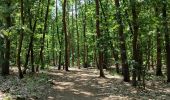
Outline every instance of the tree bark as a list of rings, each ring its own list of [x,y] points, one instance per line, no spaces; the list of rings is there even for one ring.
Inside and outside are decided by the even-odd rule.
[[[161,46],[162,42],[161,41],[161,34],[159,28],[159,26],[157,26],[157,60],[156,73],[157,76],[162,76],[163,75],[162,72],[162,60],[161,51],[162,53]],[[159,12],[158,7],[155,7],[155,15],[158,19],[159,15]]]
[[[88,55],[87,52],[87,45],[86,41],[87,43],[86,34],[86,17],[87,19],[86,12],[86,8],[87,10],[86,4],[86,0],[84,0],[84,4],[85,8],[84,6],[83,20],[83,39],[84,37],[83,46],[84,50],[83,59],[83,67],[86,68],[88,67],[87,56]]]
[[[166,60],[167,74],[167,82],[170,82],[170,45],[169,42],[170,44],[169,39],[170,34],[169,36],[168,26],[168,22],[167,19],[168,21],[167,14],[167,0],[163,0],[163,6],[162,11],[163,15],[162,13],[163,20],[163,24],[165,35],[164,34],[165,38],[165,42],[166,56]]]
[[[10,63],[9,65],[10,55],[10,40],[8,36],[5,36],[5,51],[3,51],[4,55],[5,55],[4,58],[2,69],[2,75],[9,75],[9,69]],[[10,13],[5,17],[6,23],[6,27],[9,28],[10,28],[12,23],[11,20],[11,14]],[[7,7],[10,8],[11,6],[11,0],[7,0],[6,3]]]
[[[4,63],[4,48],[5,50],[4,45],[4,38],[0,36],[0,68],[2,68],[1,73],[2,71],[1,75],[2,73],[2,76],[6,75],[6,72],[4,66],[5,68]]]
[[[96,6],[96,30],[97,38],[100,39],[101,37],[100,31],[100,27],[99,14],[99,0],[95,0]],[[98,50],[99,61],[97,62],[99,62],[98,67],[100,71],[100,77],[105,77],[103,69],[103,51],[99,50],[100,46],[100,43],[97,44]]]
[[[67,30],[66,17],[66,10],[67,0],[64,0],[63,5],[63,20],[62,18],[63,26],[63,31],[65,35],[65,70],[68,71],[68,40],[67,36],[68,38],[67,34]]]
[[[77,65],[80,70],[80,50],[79,41],[80,43],[79,37],[79,33],[78,20],[77,22],[78,18],[78,13],[77,9],[78,11],[77,4],[78,6],[77,1],[78,0],[75,0],[75,12],[76,16],[75,14],[76,18],[76,26],[77,40]]]
[[[124,35],[123,30],[123,26],[122,19],[121,15],[120,8],[119,0],[115,0],[115,4],[117,9],[117,21],[119,25],[119,34],[120,42],[121,56],[122,64],[122,68],[124,79],[125,82],[129,82],[130,80],[129,72],[129,68],[127,59],[126,48],[126,44]]]
[[[19,75],[20,80],[22,77],[23,79],[23,74],[21,68],[21,59],[20,61],[21,56],[20,53],[21,55],[22,44],[24,36],[22,27],[21,27],[19,39],[18,49],[17,60],[17,64]],[[24,10],[23,6],[24,8],[24,4],[23,0],[20,0],[21,6],[21,10],[20,8],[21,14],[21,26],[25,25],[24,24]]]
[[[72,4],[72,30],[71,41],[72,55],[72,65],[74,68],[74,57],[75,59],[74,52],[75,52],[74,45],[74,9]]]
[[[131,8],[132,13],[133,25],[133,31],[134,29],[133,36],[133,42],[132,40],[133,46],[133,59],[134,61],[132,75],[132,85],[135,86],[137,85],[137,79],[136,81],[137,73],[137,69],[139,64],[138,59],[138,55],[139,57],[138,52],[139,54],[138,49],[138,27],[139,29],[138,25],[138,21],[137,23],[138,17],[136,10],[136,0],[130,0],[130,2],[132,9]]]
[[[41,69],[44,69],[45,65],[44,60],[44,47],[45,39],[45,35],[47,31],[48,19],[49,12],[50,0],[48,0],[48,3],[46,8],[45,19],[43,32],[43,36],[41,41],[41,45],[40,56],[41,65]]]

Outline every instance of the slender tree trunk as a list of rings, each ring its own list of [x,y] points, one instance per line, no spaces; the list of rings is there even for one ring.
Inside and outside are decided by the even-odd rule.
[[[55,55],[55,45],[56,47],[55,40],[55,31],[54,33],[55,29],[54,27],[55,25],[53,23],[52,28],[53,31],[52,36],[52,62],[54,67],[56,65],[56,61],[54,60],[56,60]]]
[[[67,0],[64,0],[63,5],[63,20],[62,18],[63,26],[63,31],[65,35],[65,70],[68,71],[68,40],[67,36],[68,38],[67,34],[67,30],[66,17],[66,10]]]
[[[154,55],[154,50],[152,48],[151,59],[151,66],[153,70],[155,70],[154,67],[154,60],[155,62]],[[152,42],[152,44],[153,44],[153,43]]]
[[[165,43],[166,55],[166,59],[167,73],[167,82],[170,82],[170,46],[169,42],[170,44],[169,37],[170,37],[168,29],[168,23],[167,19],[168,21],[167,14],[167,0],[163,0],[163,6],[162,11],[163,15],[162,13],[163,20],[163,24],[165,35],[164,34],[165,38]]]
[[[34,53],[33,46],[32,44],[31,51],[31,65],[32,69],[31,67],[33,74],[35,72],[34,61]]]
[[[21,55],[22,44],[24,35],[23,34],[23,29],[21,28],[20,32],[19,43],[18,48],[17,61],[17,65],[19,73],[19,78],[23,78],[23,74],[21,68],[21,59],[20,61],[21,56],[20,53]],[[20,8],[21,12],[21,26],[24,25],[24,14],[23,16],[24,12],[24,8],[23,10],[24,5],[23,0],[20,0],[21,6],[21,10]]]
[[[159,26],[157,26],[157,61],[156,74],[158,76],[162,76],[163,75],[162,72],[162,60],[161,51],[162,53],[161,46],[162,42],[161,41],[161,34],[159,28]],[[159,12],[158,7],[155,7],[155,14],[158,19],[159,16]]]
[[[132,78],[132,85],[135,86],[137,85],[137,79],[136,81],[137,74],[138,64],[139,66],[138,62],[139,64],[138,59],[138,27],[139,29],[138,25],[138,21],[137,23],[138,17],[136,10],[136,0],[130,0],[130,3],[132,8],[132,12],[133,26],[133,31],[134,29],[133,35],[134,33],[133,38],[133,58],[134,62],[133,66],[133,70],[132,75],[133,73]]]
[[[77,22],[78,18],[78,16],[77,12],[78,14],[77,9],[78,11],[77,4],[77,0],[75,0],[75,7],[76,21],[76,26],[77,40],[77,65],[80,70],[80,55],[79,42],[80,41],[79,38],[79,33],[78,20]]]
[[[150,67],[151,63],[150,65],[151,57],[151,36],[149,34],[148,38],[147,51],[147,63],[146,61],[147,64],[146,65],[148,70],[150,70]]]
[[[5,49],[6,47],[5,53],[4,66],[1,68],[4,68],[3,73],[1,74],[5,75],[9,75],[9,70],[10,62],[9,64],[10,56],[10,41],[9,37],[6,37],[5,41],[6,39],[5,43],[6,41]]]
[[[44,47],[45,39],[45,35],[47,31],[48,18],[49,12],[50,0],[48,0],[48,2],[45,15],[45,19],[43,32],[43,36],[41,42],[40,56],[41,66],[41,67],[43,70],[45,66],[44,59]]]
[[[4,59],[2,69],[2,75],[9,75],[9,68],[10,64],[9,66],[10,54],[10,40],[8,36],[5,36],[5,52],[3,52],[5,56],[4,55]],[[5,17],[6,23],[6,27],[9,28],[10,28],[12,23],[11,22],[11,15],[9,14]],[[11,0],[7,0],[6,3],[7,7],[10,8],[11,6]]]
[[[31,24],[30,27],[30,28],[32,31],[30,38],[30,41],[27,53],[26,54],[25,62],[24,67],[23,74],[27,74],[26,73],[28,62],[29,56],[31,51],[31,60],[32,72],[35,72],[34,67],[34,62],[33,58],[34,60],[33,56],[34,58],[33,53],[33,43],[34,37],[34,33],[36,29],[37,19],[36,19],[34,23],[33,29]],[[32,20],[30,19],[32,18],[29,18],[30,24]]]
[[[111,36],[109,34],[111,33],[109,32],[108,21],[107,21],[107,16],[108,16],[107,12],[105,12],[105,9],[107,11],[108,10],[108,0],[106,0],[106,5],[104,5],[104,7],[103,7],[103,5],[102,3],[101,0],[99,0],[99,4],[101,8],[101,11],[103,15],[103,17],[102,16],[100,16],[101,17],[101,20],[103,20],[104,19],[104,22],[103,22],[104,26],[106,29],[103,30],[104,33],[109,37]],[[107,51],[108,50],[108,46],[106,46],[104,47],[103,55],[104,57],[103,57],[103,68],[106,69],[108,68],[108,52]],[[102,24],[102,21],[101,21]],[[104,7],[106,7],[104,8]],[[102,18],[104,18],[102,19]]]
[[[118,60],[119,60],[118,53],[114,48],[113,46],[112,49],[113,50],[112,53],[115,60],[116,72],[119,73],[120,73],[120,70]]]
[[[96,30],[97,38],[100,39],[102,35],[101,35],[100,31],[100,27],[99,14],[99,0],[95,0],[96,6]],[[98,50],[99,62],[98,67],[100,71],[100,77],[105,77],[103,69],[103,51],[99,50]],[[100,43],[97,44],[98,48],[99,49],[100,47]]]
[[[62,38],[60,38],[59,32],[58,19],[58,0],[56,0],[56,20],[57,26],[56,24],[57,30],[57,34],[58,40],[60,51],[59,52],[59,56],[58,61],[59,59],[58,64],[58,70],[62,69],[61,68],[61,62],[62,54],[61,49],[62,51],[62,42],[61,44]]]
[[[31,48],[31,36],[30,36],[30,42],[28,47],[28,50],[27,50],[26,56],[25,56],[25,64],[24,64],[24,70],[23,70],[23,74],[26,74],[27,66],[28,64],[29,55],[30,55],[30,48]],[[32,30],[32,20],[31,17],[28,18],[29,19],[29,27]],[[28,14],[29,16],[31,15],[30,13],[31,13],[30,10],[31,9],[30,6],[28,6],[28,10],[27,11],[28,11]],[[27,3],[29,3],[28,0],[27,0]],[[31,35],[33,35],[31,34]]]
[[[70,67],[70,50],[71,46],[70,48],[71,43],[70,42],[71,38],[70,40],[71,36],[70,31],[71,30],[70,25],[70,19],[69,12],[67,12],[66,15],[66,20],[68,28],[66,29],[68,30],[67,34],[68,32],[67,37],[68,41],[67,39],[68,43],[68,48],[67,46],[68,50],[67,53],[68,51],[68,67]],[[68,1],[67,3],[67,11],[69,11],[70,10],[69,3]]]
[[[0,36],[0,68],[2,68],[1,72],[3,72],[0,74],[4,75],[8,75],[6,73],[5,67],[4,69],[5,66],[4,65],[4,49],[5,51],[4,44],[4,38]]]
[[[141,43],[139,43],[137,48],[138,52],[138,62],[137,75],[138,81],[141,81],[142,70],[143,62],[143,53],[140,47],[141,47]],[[143,40],[141,39],[140,39],[141,41]]]
[[[130,80],[129,72],[129,68],[127,59],[126,48],[126,44],[124,35],[123,30],[123,26],[122,19],[121,15],[120,8],[119,0],[115,0],[115,4],[117,9],[117,21],[119,25],[119,35],[120,41],[121,55],[122,64],[122,68],[124,79],[125,82],[129,82]]]
[[[71,45],[72,51],[72,65],[74,68],[74,49],[75,51],[74,46],[74,13],[73,4],[72,6],[72,32],[71,39],[71,43],[72,47]]]
[[[86,37],[86,16],[87,18],[86,13],[86,8],[87,10],[86,5],[86,0],[84,0],[85,5],[84,3],[85,8],[84,6],[83,20],[83,39],[84,37],[83,46],[84,50],[83,59],[83,67],[86,68],[88,67],[87,56],[87,45],[86,40],[87,42]]]
[[[62,51],[62,45],[59,34],[58,32],[58,36],[57,34],[58,38],[59,46],[60,49],[59,54],[59,60],[58,64],[59,62],[58,69],[59,70],[61,70],[61,66],[62,54],[61,49]]]

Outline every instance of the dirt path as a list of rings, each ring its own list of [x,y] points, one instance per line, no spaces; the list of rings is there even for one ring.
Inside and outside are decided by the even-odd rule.
[[[122,81],[122,77],[117,75],[112,76],[107,72],[105,70],[106,77],[108,78],[100,78],[98,77],[99,73],[99,71],[95,69],[78,69],[70,68],[70,72],[62,71],[64,70],[58,71],[57,69],[53,69],[32,75],[33,74],[27,74],[24,79],[20,80],[16,75],[12,75],[5,77],[7,78],[0,77],[0,91],[4,91],[5,89],[5,93],[9,94],[13,97],[15,98],[19,96],[26,98],[26,100],[149,100],[147,99],[156,100],[170,100],[170,84],[168,84],[159,79],[155,81],[147,81],[146,88],[145,90],[141,88],[136,88],[132,87],[130,83],[127,83]],[[2,96],[2,93],[0,92],[0,100],[1,100]]]
[[[119,76],[112,76],[107,72],[105,72],[107,78],[99,78],[98,76],[99,74],[97,70],[93,69],[80,69],[82,70],[75,69],[71,69],[70,72],[60,71],[55,70],[51,71],[48,73],[52,79],[52,80],[54,84],[51,88],[47,94],[47,95],[40,99],[47,100],[95,100],[116,100],[139,99],[146,99],[144,100],[153,99],[170,99],[170,90],[168,93],[169,88],[165,87],[165,88],[154,86],[156,87],[148,87],[146,90],[133,88],[129,83],[122,82],[122,78]]]
[[[109,100],[112,98],[116,99],[120,98],[124,99],[128,98],[126,96],[116,95],[113,98],[112,94],[112,90],[119,91],[118,88],[114,87],[112,87],[113,83],[112,85],[113,82],[121,83],[121,80],[119,76],[117,79],[107,73],[106,76],[108,78],[99,78],[98,75],[99,75],[97,70],[91,69],[71,69],[70,72],[61,71],[53,70],[55,71],[51,71],[47,74],[51,75],[52,80],[54,84],[52,88],[50,90],[47,95],[40,99],[48,100],[46,99],[53,100],[93,100]]]

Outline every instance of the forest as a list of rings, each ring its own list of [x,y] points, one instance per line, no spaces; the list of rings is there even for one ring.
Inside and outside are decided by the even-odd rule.
[[[170,98],[170,0],[0,0],[0,83],[0,100],[87,100],[85,99],[94,100],[169,100]]]

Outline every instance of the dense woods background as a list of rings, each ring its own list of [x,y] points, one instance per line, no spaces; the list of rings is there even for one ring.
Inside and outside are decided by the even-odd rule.
[[[25,74],[30,72],[34,73],[39,72],[39,70],[50,68],[52,66],[56,67],[59,70],[64,69],[68,72],[70,67],[81,68],[97,68],[100,72],[100,77],[105,77],[104,69],[109,70],[112,72],[116,72],[123,75],[123,81],[128,82],[132,81],[132,85],[136,86],[141,82],[145,85],[145,80],[151,71],[157,76],[165,76],[167,82],[170,82],[170,26],[170,0],[0,0],[0,60],[1,74],[5,76],[10,74],[10,68],[17,66],[18,70],[19,78],[23,78]]]

